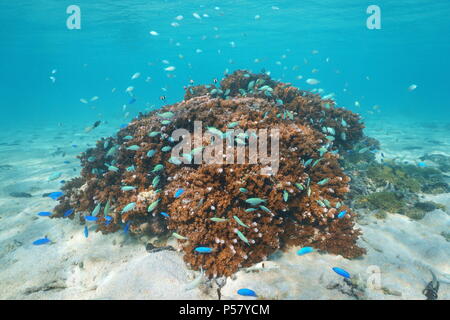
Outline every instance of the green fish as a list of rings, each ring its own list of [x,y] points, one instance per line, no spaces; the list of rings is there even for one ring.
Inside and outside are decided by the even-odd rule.
[[[146,155],[148,156],[146,157],[153,157],[156,153],[157,151],[153,149],[152,149],[148,151]]]
[[[156,172],[160,171],[165,167],[161,164],[157,164],[152,171],[153,173]]]
[[[283,192],[283,198],[284,202],[287,202],[289,197],[289,193],[285,190]]]
[[[223,132],[214,127],[207,127],[207,131],[211,133],[212,134],[220,136],[218,137],[223,137]]]
[[[209,219],[215,222],[224,222],[228,220],[228,219],[216,217],[213,217]]]
[[[99,203],[98,203],[94,209],[91,214],[93,216],[97,216],[100,210],[101,206],[101,202]]]
[[[160,200],[159,198],[158,200],[157,200],[153,202],[149,205],[147,210],[148,212],[152,212],[157,206]]]
[[[147,136],[151,137],[155,137],[161,133],[157,131],[154,131],[147,134],[149,135]]]
[[[241,192],[245,193],[249,191],[245,188],[239,188],[240,192]]]
[[[329,180],[329,178],[326,178],[322,180],[316,183],[319,185],[325,185]]]
[[[118,172],[119,170],[120,169],[115,166],[112,165],[108,167],[108,170],[111,171]]]
[[[233,217],[238,224],[246,228],[249,228],[249,226],[248,226],[244,223],[235,215]]]
[[[257,210],[257,208],[248,208],[250,209],[246,209],[245,212],[252,212]]]
[[[242,232],[238,230],[236,230],[236,233],[240,239],[248,245],[250,245],[248,239],[244,236]]]
[[[125,140],[132,140],[133,138],[133,136],[129,136],[129,135],[122,138]]]
[[[266,207],[262,205],[258,206],[261,207],[259,208],[266,212],[271,213],[270,209],[269,209]]]
[[[134,202],[132,202],[128,204],[122,209],[121,214],[125,213],[132,210],[136,207],[136,203]]]
[[[174,113],[172,112],[167,112],[160,114],[156,114],[160,117],[165,119],[169,119],[173,117],[174,115]]]
[[[258,205],[262,203],[266,202],[266,200],[259,198],[250,198],[244,201],[253,206],[254,206]]]
[[[122,186],[121,189],[123,191],[131,191],[136,189],[136,187],[132,186]]]
[[[175,232],[173,232],[172,235],[174,237],[177,239],[182,240],[188,240],[188,238],[183,236],[182,236],[179,234]]]
[[[170,151],[172,149],[173,148],[169,146],[165,146],[161,148],[161,151],[166,152]]]
[[[160,175],[156,176],[153,178],[152,185],[155,189],[158,184],[159,184],[160,180],[160,176],[158,176]]]
[[[106,157],[108,157],[112,156],[117,152],[118,148],[117,146],[113,146],[106,154]]]
[[[192,155],[198,154],[197,153],[202,151],[204,147],[203,146],[201,147],[195,148],[189,153]]]
[[[305,188],[303,184],[299,183],[295,183],[295,186],[299,189],[303,191]]]
[[[104,212],[104,216],[108,216],[110,211],[110,200],[108,200],[105,206],[104,210],[103,214]]]
[[[169,120],[164,120],[160,121],[162,125],[168,125],[172,122]]]
[[[173,157],[169,158],[168,162],[169,162],[175,165],[180,165],[182,163],[181,160],[180,160],[176,157]]]
[[[126,148],[127,150],[136,151],[140,149],[141,148],[137,145],[134,145],[130,146]]]
[[[227,127],[229,128],[233,128],[239,125],[239,122],[232,122],[228,124]]]
[[[311,193],[311,189],[309,186],[307,192],[308,197],[310,197]]]

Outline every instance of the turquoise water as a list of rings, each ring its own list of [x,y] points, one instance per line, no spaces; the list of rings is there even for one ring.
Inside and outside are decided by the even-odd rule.
[[[412,119],[442,119],[448,117],[449,82],[447,78],[450,70],[449,52],[450,4],[447,0],[429,1],[422,0],[396,1],[301,1],[190,1],[89,1],[81,0],[74,3],[67,1],[3,1],[0,5],[2,20],[0,32],[1,49],[0,53],[1,111],[0,123],[4,126],[31,123],[42,125],[49,123],[75,123],[86,124],[99,120],[111,120],[123,117],[122,106],[130,100],[125,88],[134,85],[137,102],[129,107],[130,117],[148,107],[154,108],[162,106],[160,95],[166,95],[168,104],[178,101],[183,97],[183,88],[192,78],[197,84],[209,83],[215,78],[222,78],[225,69],[233,70],[241,68],[270,71],[273,77],[306,89],[313,89],[304,81],[311,77],[321,80],[318,86],[328,93],[335,92],[338,103],[371,118],[374,104],[381,108],[375,114]],[[366,7],[376,3],[381,9],[381,30],[369,30],[366,26]],[[66,26],[66,8],[73,3],[81,8],[81,30],[69,30]],[[80,104],[80,98],[88,99],[97,95],[100,99],[88,105]],[[209,15],[200,20],[193,17],[193,12]],[[55,84],[49,78],[53,69],[57,70]],[[132,81],[130,76],[139,71],[142,77]],[[168,65],[177,67],[174,72],[163,71]],[[411,92],[406,89],[412,84],[417,84],[417,89]],[[158,36],[149,35],[150,30],[158,31]],[[175,19],[179,14],[185,18],[181,22]],[[360,102],[361,108],[354,107],[355,100]],[[179,22],[179,27],[172,27],[171,22]],[[169,60],[169,65],[162,64],[161,60]],[[318,69],[318,73],[312,74],[312,69]],[[295,79],[302,74],[303,80]]]

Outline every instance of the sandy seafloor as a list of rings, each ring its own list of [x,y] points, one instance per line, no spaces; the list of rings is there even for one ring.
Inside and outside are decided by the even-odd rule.
[[[39,211],[51,211],[57,202],[41,194],[59,190],[61,179],[67,180],[79,174],[79,161],[75,157],[102,136],[109,136],[115,131],[112,125],[102,125],[90,133],[84,133],[84,126],[66,124],[49,128],[23,127],[13,130],[0,130],[0,299],[216,299],[216,289],[207,290],[205,284],[187,292],[184,287],[199,274],[187,268],[180,252],[168,251],[148,253],[144,244],[150,240],[127,236],[121,232],[108,235],[94,232],[95,226],[86,239],[83,233],[83,226],[77,220],[53,219],[36,216]],[[244,299],[235,292],[244,287],[253,289],[261,298],[278,299],[355,299],[337,288],[335,284],[343,284],[343,279],[331,270],[335,266],[343,268],[365,283],[374,270],[381,280],[381,287],[367,287],[364,292],[365,299],[425,299],[422,290],[431,279],[430,268],[440,280],[439,299],[450,299],[450,243],[440,233],[450,230],[450,193],[433,196],[424,195],[424,199],[441,203],[447,207],[447,211],[437,210],[427,213],[424,219],[417,221],[392,212],[384,221],[367,214],[360,216],[358,226],[364,232],[358,243],[367,249],[367,254],[360,259],[348,260],[338,256],[315,252],[301,257],[296,255],[297,247],[270,257],[265,270],[257,272],[240,271],[230,278],[222,289],[223,299]],[[450,123],[433,123],[401,122],[397,118],[395,122],[373,120],[367,122],[366,134],[379,139],[386,158],[400,157],[408,161],[416,161],[426,153],[438,153],[450,156]],[[54,243],[35,247],[32,242],[47,235]],[[8,195],[14,191],[27,192],[34,196],[30,198],[15,198]],[[58,181],[47,182],[47,178],[57,170],[64,174]],[[60,147],[67,155],[52,154]],[[177,246],[173,241],[168,243]]]

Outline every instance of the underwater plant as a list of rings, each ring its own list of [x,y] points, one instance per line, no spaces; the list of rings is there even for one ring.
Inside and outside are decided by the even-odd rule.
[[[65,217],[67,210],[74,210],[84,222],[88,216],[94,216],[99,231],[105,233],[118,231],[123,228],[133,234],[171,235],[177,239],[184,252],[184,260],[194,269],[203,269],[208,276],[229,276],[243,267],[248,267],[262,261],[275,252],[293,246],[306,246],[351,258],[364,254],[365,250],[355,245],[360,231],[354,227],[355,213],[343,202],[349,190],[350,178],[345,175],[338,161],[340,150],[351,149],[363,136],[363,125],[358,115],[335,105],[334,100],[323,100],[320,96],[271,79],[267,74],[255,74],[241,70],[225,77],[220,84],[187,87],[184,101],[141,115],[114,136],[98,141],[95,148],[87,149],[80,157],[82,168],[81,175],[65,184],[53,217]],[[279,135],[279,169],[268,174],[261,174],[266,164],[251,161],[250,155],[245,154],[245,163],[197,163],[191,160],[219,138],[227,140],[225,133],[230,127],[245,132],[231,140],[233,145],[247,146],[252,138],[245,131],[277,128]],[[175,157],[172,153],[177,144],[171,133],[180,127],[187,133],[193,133],[195,121],[201,121],[217,138],[203,137],[201,147]],[[71,214],[66,217],[72,219],[77,215]],[[237,156],[237,147],[232,154]]]

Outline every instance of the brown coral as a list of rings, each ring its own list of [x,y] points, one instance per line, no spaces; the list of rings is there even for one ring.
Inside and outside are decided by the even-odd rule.
[[[188,87],[184,101],[140,117],[118,132],[117,136],[99,141],[96,147],[88,150],[80,157],[83,168],[77,183],[66,187],[66,193],[55,211],[55,216],[61,216],[69,207],[88,215],[100,202],[103,209],[108,200],[111,205],[109,212],[99,211],[98,227],[101,232],[112,232],[118,230],[120,225],[129,224],[130,232],[159,234],[175,232],[189,240],[179,240],[183,248],[185,261],[195,269],[201,267],[210,275],[230,275],[242,267],[246,267],[263,260],[277,250],[292,245],[307,245],[350,258],[361,255],[364,250],[355,246],[359,231],[354,228],[354,213],[342,203],[349,188],[349,179],[343,172],[338,162],[340,148],[349,148],[363,136],[359,116],[341,108],[336,108],[332,100],[324,101],[318,96],[272,80],[265,74],[252,74],[245,71],[238,71],[222,80],[220,85]],[[185,164],[176,163],[168,147],[175,147],[177,142],[170,138],[173,130],[181,128],[192,134],[195,121],[202,121],[203,128],[212,127],[225,133],[231,124],[246,133],[256,129],[257,135],[263,129],[277,129],[279,133],[279,169],[267,175],[260,172],[268,165],[252,158],[246,152],[243,164],[217,162],[210,164],[201,164],[185,160]],[[212,253],[197,253],[194,249],[200,246],[212,248]],[[204,147],[217,140],[204,135],[201,140]],[[250,198],[258,198],[264,201],[258,205],[252,205],[245,201]],[[128,203],[135,203],[134,209],[121,213]],[[250,136],[244,134],[241,139],[245,145],[249,144]],[[122,191],[121,186],[135,186],[134,190]],[[185,190],[180,197],[173,197],[179,188]],[[348,211],[343,218],[337,218],[338,212]],[[112,221],[105,223],[105,213],[112,217]],[[238,151],[231,138],[235,159]],[[226,221],[214,221],[210,218],[222,218]],[[230,146],[225,144],[224,155]],[[161,212],[169,214],[168,219]]]

